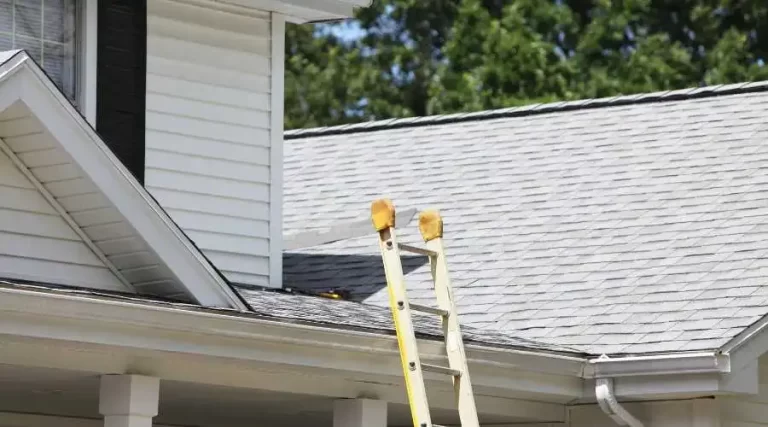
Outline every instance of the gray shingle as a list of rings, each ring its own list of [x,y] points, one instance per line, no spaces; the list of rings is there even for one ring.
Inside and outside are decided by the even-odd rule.
[[[482,327],[591,352],[643,353],[679,349],[701,349],[726,341],[768,311],[768,204],[768,143],[768,125],[763,123],[768,107],[767,85],[761,84],[746,94],[744,84],[641,95],[642,103],[631,103],[627,97],[512,109],[468,115],[359,125],[355,134],[331,128],[288,133],[285,150],[284,230],[290,232],[322,227],[336,221],[366,219],[371,200],[389,196],[399,208],[439,208],[444,216],[446,243],[459,310]],[[387,304],[381,262],[373,236],[285,254],[285,283],[296,287],[365,289],[357,298],[373,304]],[[411,296],[429,301],[429,269],[422,259],[408,259],[404,265]],[[623,315],[627,329],[592,333],[592,328]],[[415,223],[399,225],[403,241],[420,242]],[[690,332],[714,328],[723,336],[694,338]],[[600,108],[573,109],[580,103]]]
[[[395,333],[389,308],[347,301],[326,299],[314,296],[257,290],[234,286],[237,291],[251,307],[256,314],[284,320],[295,320],[314,323]],[[555,346],[519,337],[519,333],[514,335],[492,330],[474,328],[470,326],[463,326],[462,333],[466,342],[495,345],[507,347],[530,348],[558,352],[573,353],[577,350],[563,346]],[[413,317],[414,331],[420,336],[442,339],[443,335],[442,328],[436,317],[416,313]]]

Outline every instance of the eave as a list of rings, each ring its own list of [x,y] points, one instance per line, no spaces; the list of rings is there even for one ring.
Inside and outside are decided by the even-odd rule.
[[[245,312],[74,291],[0,285],[0,363],[75,369],[91,372],[138,372],[177,380],[260,388],[282,392],[301,391],[325,396],[350,397],[369,396],[397,403],[405,403],[396,339],[392,334],[376,333],[261,316]],[[478,407],[489,413],[507,416],[531,417],[549,422],[560,420],[545,414],[559,414],[563,404],[594,402],[595,378],[613,378],[617,397],[623,400],[671,399],[757,393],[757,359],[734,372],[729,357],[717,351],[596,361],[577,356],[473,345],[466,346],[476,394],[482,397]],[[435,393],[435,408],[453,408],[452,385],[442,376],[429,376],[429,388]],[[423,359],[432,363],[445,363],[442,343],[435,340],[420,340],[419,346]]]
[[[218,6],[223,8],[232,7],[264,11],[285,15],[287,22],[300,23],[341,20],[352,17],[356,8],[361,7],[367,7],[372,4],[372,0],[177,0],[184,2],[202,4],[209,6]]]
[[[287,322],[229,310],[216,310],[187,305],[142,301],[137,299],[87,295],[67,291],[0,286],[0,362],[30,366],[61,367],[92,372],[135,372],[186,381],[341,397],[370,396],[401,404],[406,403],[395,336]],[[546,421],[563,421],[564,404],[581,395],[581,359],[558,356],[541,358],[532,352],[527,352],[472,346],[467,350],[481,413]],[[430,403],[437,408],[454,409],[451,379],[435,375],[429,377]],[[435,341],[421,340],[421,357],[434,363],[445,363],[442,345]]]

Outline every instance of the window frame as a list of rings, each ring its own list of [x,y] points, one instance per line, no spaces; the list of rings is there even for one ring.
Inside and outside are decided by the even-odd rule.
[[[74,63],[72,72],[74,76],[74,91],[73,96],[75,106],[91,125],[95,127],[96,110],[97,46],[97,14],[98,0],[74,0]]]
[[[76,7],[76,45],[76,80],[77,88],[75,96],[78,109],[92,127],[96,126],[97,73],[98,13],[98,0],[77,0]]]

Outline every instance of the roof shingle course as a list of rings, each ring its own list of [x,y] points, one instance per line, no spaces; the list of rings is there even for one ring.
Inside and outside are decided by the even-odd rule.
[[[768,311],[762,298],[768,278],[768,245],[768,204],[767,143],[768,82],[642,95],[642,102],[625,97],[590,101],[588,108],[572,102],[478,113],[460,118],[441,117],[368,123],[339,128],[324,128],[288,132],[286,142],[284,227],[292,232],[366,217],[368,204],[377,197],[391,197],[398,208],[440,208],[446,222],[446,244],[462,322],[597,353],[645,353],[674,349],[699,350],[723,343]],[[376,240],[370,236],[285,254],[286,283],[303,287],[347,287],[360,290],[359,298],[373,304],[387,304]],[[409,294],[414,302],[431,303],[428,266],[416,259],[406,259]],[[420,243],[415,225],[399,228],[402,242]],[[722,336],[687,333],[717,327]],[[723,308],[750,309],[741,316]],[[597,328],[606,324],[627,326],[622,328]]]

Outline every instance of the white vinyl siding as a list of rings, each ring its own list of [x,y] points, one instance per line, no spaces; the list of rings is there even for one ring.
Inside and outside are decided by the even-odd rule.
[[[115,209],[109,201],[74,163],[71,158],[23,104],[17,103],[0,115],[0,140],[24,166],[45,192],[49,194],[76,226],[98,250],[103,258],[99,257],[70,226],[39,190],[5,154],[0,154],[0,276],[103,289],[138,292],[166,296],[179,296],[177,281],[167,267],[161,263],[137,233]],[[103,261],[105,257],[130,285],[126,286]]]
[[[126,291],[127,289],[90,249],[6,154],[0,149],[0,277],[110,290]],[[31,153],[51,149],[45,134],[28,126],[15,127],[14,124],[26,119],[30,125],[34,121],[26,118],[12,118],[7,114],[0,117],[0,141],[16,153]],[[65,179],[61,181],[52,181],[52,192],[75,195],[74,186],[67,186],[69,182],[77,181]]]
[[[634,416],[642,422],[645,427],[712,427],[719,426],[719,400],[707,398],[677,400],[622,403],[622,406]],[[573,405],[568,407],[568,423],[562,427],[615,427],[619,424],[613,420],[596,405]],[[749,425],[734,425],[730,427],[749,427]],[[551,424],[556,427],[561,424]]]
[[[146,153],[145,186],[175,221],[225,276],[233,282],[266,286],[270,284],[270,195],[271,191],[270,150],[271,102],[270,15],[254,11],[240,13],[165,0],[154,0],[148,6]]]
[[[768,357],[762,356],[760,360],[759,387],[759,393],[756,395],[743,395],[736,397],[726,397],[721,399],[721,414],[722,420],[721,427],[768,427]]]

